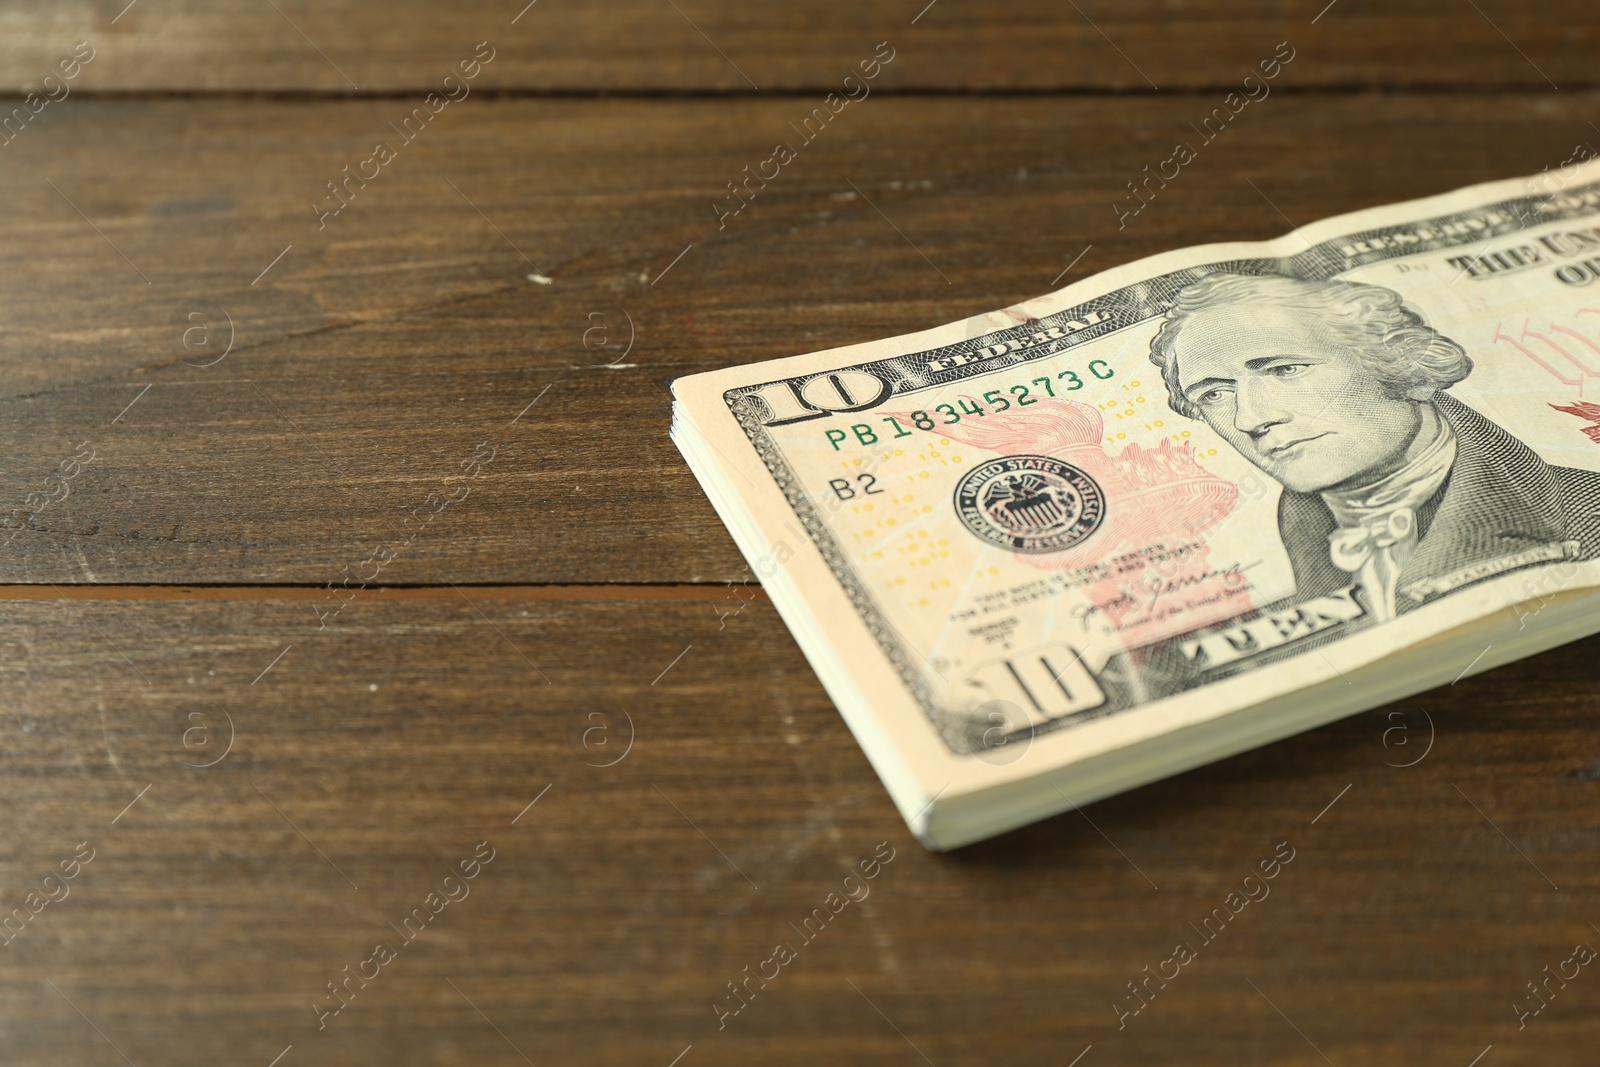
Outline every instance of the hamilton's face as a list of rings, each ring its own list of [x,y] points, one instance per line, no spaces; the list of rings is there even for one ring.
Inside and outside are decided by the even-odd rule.
[[[1205,309],[1188,317],[1175,343],[1181,391],[1211,427],[1252,462],[1291,490],[1307,493],[1360,487],[1399,467],[1422,422],[1417,401],[1392,399],[1342,340],[1316,314],[1258,305],[1246,307]]]

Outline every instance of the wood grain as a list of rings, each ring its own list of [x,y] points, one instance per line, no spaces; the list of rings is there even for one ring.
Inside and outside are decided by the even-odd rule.
[[[1581,95],[1420,95],[1269,98],[1246,112],[1123,230],[1112,207],[1144,165],[1166,157],[1210,98],[870,99],[848,110],[722,230],[711,204],[801,114],[797,101],[497,101],[446,112],[320,231],[308,204],[396,114],[396,102],[73,101],[0,153],[12,210],[0,219],[0,422],[1,520],[85,441],[96,454],[63,501],[28,517],[0,554],[0,582],[330,583],[380,545],[408,541],[382,584],[729,581],[747,572],[668,438],[668,382],[678,375],[907,332],[1017,302],[1084,275],[1177,246],[1278,235],[1297,222],[1559,164],[1586,129],[1591,103]],[[482,443],[497,452],[463,501],[412,541],[407,509],[421,507]],[[185,353],[186,314],[209,314],[210,346]],[[1014,145],[1002,158],[973,145]],[[235,346],[220,358],[229,320]]]
[[[783,4],[744,4],[721,0],[614,0],[600,14],[586,5],[508,0],[491,5],[293,0],[262,4],[217,4],[196,0],[64,0],[41,10],[17,7],[0,13],[0,85],[33,85],[77,40],[89,40],[98,54],[81,76],[82,88],[103,91],[420,92],[432,89],[482,40],[497,51],[478,83],[487,90],[680,92],[762,92],[830,89],[886,39],[898,52],[880,81],[884,89],[954,91],[1097,89],[1144,91],[1234,86],[1283,40],[1298,51],[1289,81],[1304,87],[1511,87],[1572,90],[1596,84],[1592,58],[1600,33],[1592,4],[1571,0],[1523,6],[1503,0],[1418,0],[1402,7],[1351,0],[1234,0],[1088,0],[1075,4],[1028,0],[981,4],[920,0],[848,4],[809,0]]]
[[[1520,1032],[1511,1008],[1529,981],[1588,941],[1600,876],[1593,691],[1600,642],[1591,639],[945,856],[917,847],[770,606],[759,602],[722,621],[705,601],[361,600],[321,633],[303,601],[9,601],[0,606],[0,794],[10,826],[0,858],[0,903],[9,910],[82,840],[96,850],[64,901],[47,906],[0,954],[0,1013],[10,1065],[119,1063],[106,1038],[137,1064],[267,1063],[292,1043],[286,1064],[521,1062],[508,1041],[535,1063],[666,1064],[692,1043],[687,1063],[919,1063],[908,1041],[939,1066],[1068,1062],[1089,1044],[1096,1063],[1314,1063],[1307,1038],[1333,1062],[1463,1066],[1490,1043],[1500,1064],[1579,1063],[1600,1035],[1595,988],[1578,978]],[[863,902],[848,906],[720,1031],[710,1003],[793,931],[881,841],[895,851]],[[391,929],[485,839],[498,856],[409,946]],[[1210,945],[1191,930],[1285,840],[1295,858]],[[383,940],[400,955],[319,1034],[311,1002]],[[1183,940],[1200,955],[1119,1033],[1112,1003]]]

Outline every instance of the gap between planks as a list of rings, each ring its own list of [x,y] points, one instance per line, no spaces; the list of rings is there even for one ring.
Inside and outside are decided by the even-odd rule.
[[[73,96],[109,102],[250,101],[307,102],[346,102],[412,99],[435,88],[421,83],[416,87],[353,91],[311,88],[117,88],[73,89]],[[777,86],[759,91],[730,87],[513,87],[473,89],[474,94],[496,100],[726,100],[805,99],[834,90],[834,84]],[[910,85],[875,88],[871,95],[904,98],[1145,97],[1202,97],[1229,90],[1232,84],[1195,82],[1154,89],[1137,85],[979,86]],[[1531,81],[1501,84],[1464,81],[1404,82],[1339,82],[1278,85],[1272,93],[1306,97],[1368,94],[1418,96],[1471,96],[1545,93],[1545,85]],[[1600,80],[1568,81],[1561,88],[1579,93],[1600,89]],[[20,102],[28,95],[24,90],[0,89],[0,103]]]
[[[367,586],[361,590],[363,598],[398,600],[459,600],[463,593],[476,600],[547,601],[662,600],[714,601],[726,597],[730,582],[698,584],[575,584]],[[92,600],[226,601],[316,600],[327,596],[326,585],[276,585],[0,584],[0,601]],[[765,591],[752,582],[743,585],[755,597],[766,599]]]

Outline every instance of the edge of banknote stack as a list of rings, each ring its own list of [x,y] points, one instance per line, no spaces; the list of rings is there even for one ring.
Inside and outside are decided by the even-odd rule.
[[[975,361],[1035,370],[1057,355],[1025,352],[1028,336],[1065,347],[1076,328],[1103,339],[1119,328],[1080,309],[1185,270],[1197,277],[1267,260],[1300,265],[1319,247],[1349,258],[1350,272],[1328,265],[1318,278],[1339,279],[1427,247],[1429,269],[1461,263],[1460,292],[1494,298],[1497,270],[1565,270],[1555,291],[1568,300],[1586,270],[1600,294],[1600,249],[1519,243],[1520,230],[1547,232],[1559,204],[1569,230],[1600,236],[1600,162],[1552,178],[1513,179],[1322,220],[1269,242],[1220,244],[1172,251],[1118,267],[1002,312],[888,339],[683,377],[674,382],[672,438],[917,838],[932,849],[954,848],[1527,656],[1600,630],[1600,562],[1574,539],[1546,553],[1410,587],[1418,602],[1396,619],[1392,590],[1388,606],[1332,644],[1311,641],[1253,671],[1218,670],[1204,682],[1146,696],[1115,714],[1091,710],[1010,723],[996,745],[965,750],[931,707],[919,678],[935,679],[948,663],[894,632],[894,621],[871,610],[872,592],[841,579],[840,551],[818,543],[831,535],[823,482],[779,484],[784,461],[757,443],[735,406],[768,382],[795,382],[917,354],[928,376],[869,397],[837,378],[824,388],[832,406],[800,389],[764,399],[771,425],[815,419],[840,428],[811,447],[843,449],[880,433],[915,433],[899,395],[938,389],[947,369]],[[1288,627],[1266,603],[1197,629],[1226,653],[1222,640],[1253,641],[1243,623]],[[1095,527],[1082,517],[1078,532],[1014,540],[1018,553],[1046,553]],[[1577,392],[1549,393],[1552,398],[1579,396],[1587,367],[1600,385],[1600,348],[1576,345]],[[959,492],[936,503],[952,526],[965,506]],[[1455,423],[1465,451],[1477,422]],[[1592,461],[1577,452],[1581,473],[1600,467],[1600,450]],[[1163,394],[1149,411],[1173,418]],[[1589,437],[1600,447],[1600,406],[1592,405],[1597,428]],[[1188,655],[1201,658],[1204,641],[1189,641]],[[1600,499],[1592,499],[1587,525],[1600,516]],[[1146,366],[1160,395],[1162,372]],[[1193,581],[1219,580],[1214,568]],[[1370,584],[1371,569],[1351,572]]]

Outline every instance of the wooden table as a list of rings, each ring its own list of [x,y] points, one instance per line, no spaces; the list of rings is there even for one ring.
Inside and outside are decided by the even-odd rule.
[[[944,856],[918,847],[667,438],[670,379],[693,372],[885,336],[1007,305],[1137,257],[1198,242],[1269,237],[1319,217],[1551,167],[1600,142],[1593,2],[1122,2],[742,4],[713,0],[459,4],[71,0],[0,12],[0,73],[61,98],[12,96],[1,160],[1,531],[0,910],[0,1062],[10,1065],[709,1064],[1593,1064],[1600,977],[1587,967],[1519,1024],[1516,1008],[1584,942],[1600,946],[1600,759],[1594,638]],[[1123,229],[1111,205],[1282,41],[1294,56],[1274,85]],[[713,207],[882,42],[894,53],[871,86],[738,214],[719,223]],[[1293,850],[1270,890],[1207,941],[1199,927],[1273,851]],[[806,940],[799,929],[876,852],[870,891]],[[1144,982],[1183,940],[1199,952],[1176,980]],[[40,82],[81,40],[94,52],[70,82]]]

